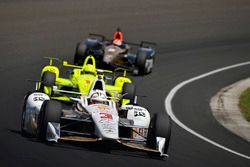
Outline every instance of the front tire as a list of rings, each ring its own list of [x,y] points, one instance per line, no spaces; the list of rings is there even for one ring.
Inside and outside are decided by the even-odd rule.
[[[166,139],[164,150],[165,155],[166,154],[168,150],[169,143],[171,135],[171,121],[170,117],[165,114],[154,114],[151,120],[149,129],[148,133],[147,142],[148,147],[153,148],[151,149],[156,149],[156,137],[162,137]]]
[[[22,135],[27,135],[28,134],[25,130],[25,123],[26,119],[25,121],[26,115],[26,106],[27,100],[30,94],[34,93],[33,92],[29,92],[29,94],[28,92],[24,98],[23,106],[22,106],[21,121],[21,131]]]
[[[38,124],[37,135],[39,140],[44,141],[46,140],[46,138],[48,122],[51,122],[60,123],[61,111],[61,103],[57,101],[51,100],[45,100],[41,108],[41,110],[38,117]]]
[[[42,92],[47,94],[50,95],[52,94],[52,89],[53,85],[55,85],[56,78],[56,74],[52,72],[46,71],[45,71],[42,76],[41,83],[39,90]],[[46,89],[47,88],[49,89]]]
[[[46,71],[43,73],[42,80],[42,85],[48,87],[53,87],[51,86],[55,85],[56,78],[56,74],[52,72]]]
[[[123,88],[122,94],[125,96],[122,98],[127,99],[131,100],[130,101],[130,103],[134,103],[136,92],[136,86],[134,84],[130,83],[124,83]],[[127,95],[124,95],[125,94]]]
[[[26,98],[23,105],[21,116],[21,132],[24,136],[25,135],[27,134],[25,130],[25,125],[26,111],[26,104],[27,98]]]

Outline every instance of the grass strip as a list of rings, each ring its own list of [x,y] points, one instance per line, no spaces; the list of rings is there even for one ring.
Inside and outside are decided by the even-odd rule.
[[[242,93],[240,97],[239,107],[240,107],[242,113],[246,119],[246,120],[250,122],[250,88],[249,88],[244,91]]]

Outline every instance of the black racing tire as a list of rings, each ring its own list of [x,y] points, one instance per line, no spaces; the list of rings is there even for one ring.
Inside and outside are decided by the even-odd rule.
[[[168,150],[170,138],[171,138],[171,121],[170,117],[165,114],[154,114],[152,118],[151,119],[150,125],[149,127],[147,139],[147,143],[148,147],[155,149],[156,147],[156,137],[162,137],[166,139],[166,141],[164,149],[164,153],[166,154]]]
[[[145,52],[140,52],[137,54],[136,61],[136,65],[138,68],[138,74],[140,75],[144,75],[146,73],[146,69],[145,65],[146,65],[147,56]]]
[[[155,128],[156,114],[155,114],[151,117],[150,124],[148,129],[147,140],[147,146],[150,148],[155,149],[156,147],[156,133]]]
[[[86,56],[87,48],[87,47],[85,43],[80,43],[82,42],[78,43],[77,44],[76,49],[74,57],[74,64],[77,65],[83,65],[83,63],[87,55]]]
[[[129,99],[132,104],[134,103],[136,92],[136,88],[135,84],[131,83],[124,83],[123,86],[122,94],[127,94],[125,95],[124,95],[123,99]]]
[[[59,101],[51,100],[45,100],[42,106],[38,117],[38,121],[37,136],[39,140],[44,141],[46,140],[46,134],[47,130],[48,122],[51,122],[60,123],[61,111],[62,107],[60,102]]]
[[[55,85],[56,75],[55,73],[47,71],[46,70],[43,74],[42,79],[42,83],[41,84],[43,89],[43,86],[49,87],[53,87],[51,86]]]
[[[171,133],[171,121],[170,117],[165,114],[157,114],[155,115],[156,119],[155,124],[156,135],[160,137],[163,137],[168,139],[170,137]]]

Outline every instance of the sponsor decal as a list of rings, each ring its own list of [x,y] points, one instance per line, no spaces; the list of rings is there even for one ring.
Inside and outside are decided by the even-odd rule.
[[[103,119],[108,119],[113,120],[113,118],[112,114],[100,112],[99,114],[101,115],[100,118]]]
[[[33,101],[45,101],[45,98],[43,97],[35,97],[34,96]]]
[[[109,107],[104,105],[98,105],[96,108],[99,110],[106,111],[104,110],[109,110]]]
[[[115,126],[114,125],[106,124],[102,124],[102,128],[105,133],[114,134],[115,134],[117,130]]]
[[[126,105],[125,110],[130,110],[134,108],[131,106],[127,106]]]
[[[140,111],[144,111],[143,110],[142,108],[134,107],[134,110]]]
[[[36,96],[43,96],[43,94],[34,93],[33,95]]]
[[[135,111],[134,114],[135,117],[142,116],[140,117],[145,117],[145,113],[142,111]]]
[[[90,84],[91,81],[90,80],[86,80],[86,84]]]

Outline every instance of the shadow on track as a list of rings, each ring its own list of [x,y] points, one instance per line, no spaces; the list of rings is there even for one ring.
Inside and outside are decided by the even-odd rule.
[[[107,141],[87,142],[67,141],[59,141],[58,143],[54,142],[42,142],[40,141],[35,137],[31,135],[22,133],[20,130],[12,129],[7,129],[12,133],[14,133],[19,135],[26,139],[27,141],[34,142],[42,143],[47,146],[52,147],[68,149],[84,151],[89,151],[107,154],[110,154],[118,156],[122,156],[138,158],[147,159],[159,160],[164,161],[168,159],[165,156],[164,158],[155,156],[156,155],[147,154],[147,152],[127,147],[117,142],[113,141]]]

